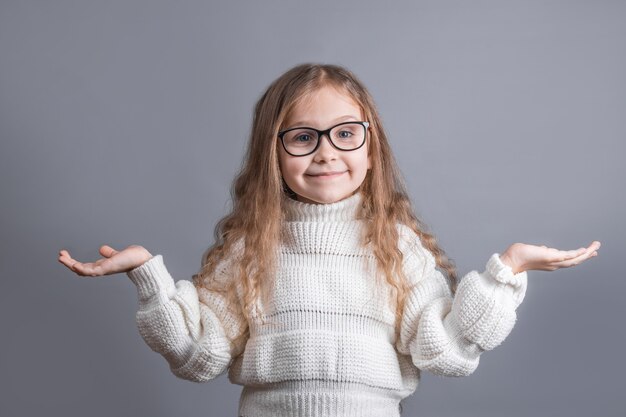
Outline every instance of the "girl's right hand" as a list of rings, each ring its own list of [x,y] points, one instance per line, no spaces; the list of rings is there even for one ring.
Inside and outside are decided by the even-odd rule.
[[[138,245],[131,245],[120,252],[107,245],[102,245],[99,250],[100,254],[104,257],[92,263],[82,263],[72,258],[67,250],[60,250],[58,261],[80,276],[96,276],[109,275],[123,272],[127,272],[141,265],[153,257],[146,249]]]

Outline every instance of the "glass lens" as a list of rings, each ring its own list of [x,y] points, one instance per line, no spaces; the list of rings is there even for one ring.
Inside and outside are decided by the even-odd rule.
[[[364,126],[358,123],[346,123],[335,127],[331,130],[330,135],[331,140],[336,147],[342,150],[352,150],[361,146],[364,142],[366,130]],[[288,152],[294,155],[303,155],[312,152],[316,146],[319,139],[316,131],[311,129],[303,128],[293,130],[286,132],[283,136],[283,142]]]
[[[363,125],[356,123],[347,123],[335,127],[331,132],[332,141],[335,145],[337,147],[344,150],[351,150],[359,147],[363,142],[365,134],[365,129]]]
[[[284,134],[283,139],[284,144],[288,152],[295,155],[306,154],[312,151],[315,147],[318,141],[317,134],[314,130],[306,129],[296,129],[287,132]]]

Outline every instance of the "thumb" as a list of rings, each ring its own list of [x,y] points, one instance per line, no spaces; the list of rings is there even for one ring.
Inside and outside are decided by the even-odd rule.
[[[102,245],[99,250],[100,254],[102,254],[104,257],[109,258],[118,253],[119,252],[110,246],[106,245]]]

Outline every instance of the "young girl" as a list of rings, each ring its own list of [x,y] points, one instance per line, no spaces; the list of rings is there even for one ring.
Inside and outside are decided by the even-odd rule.
[[[198,382],[211,380],[227,370],[230,381],[243,386],[238,416],[252,417],[311,416],[400,416],[400,401],[415,391],[422,370],[445,376],[467,376],[476,369],[481,354],[501,344],[515,325],[517,308],[525,297],[528,270],[551,270],[576,265],[597,254],[600,243],[595,240],[589,247],[568,251],[519,243],[489,257],[484,272],[471,271],[457,284],[454,266],[414,214],[371,95],[351,72],[340,66],[305,64],[292,68],[272,83],[257,103],[245,163],[233,186],[233,209],[216,227],[216,243],[204,254],[201,271],[192,280],[172,280],[161,255],[152,256],[145,248],[133,244],[120,252],[106,245],[99,248],[103,258],[93,263],[77,262],[63,249],[58,260],[80,276],[98,276],[125,272],[138,289],[139,307],[136,318],[140,334],[151,349],[164,356],[175,376]]]

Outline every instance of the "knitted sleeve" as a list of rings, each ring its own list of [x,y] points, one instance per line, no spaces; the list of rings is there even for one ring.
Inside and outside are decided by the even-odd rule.
[[[245,340],[230,342],[229,337],[234,340],[246,331],[247,323],[240,309],[234,308],[238,303],[230,303],[230,298],[226,294],[210,292],[205,289],[198,290],[192,282],[187,280],[180,280],[175,283],[165,266],[161,255],[157,255],[126,274],[138,289],[139,308],[135,318],[141,336],[150,348],[164,357],[174,375],[180,378],[197,382],[202,382],[215,378],[227,370],[233,359],[244,350]],[[221,268],[216,273],[224,275],[225,269]]]
[[[404,269],[412,284],[412,289],[408,295],[403,313],[400,336],[396,345],[399,352],[411,356],[414,365],[420,369],[427,370],[434,374],[446,376],[467,376],[477,368],[482,352],[492,349],[501,344],[511,331],[516,321],[516,310],[524,298],[527,286],[527,272],[513,274],[511,268],[500,261],[499,253],[494,253],[487,262],[484,272],[471,271],[462,278],[453,297],[446,278],[436,267],[435,257],[422,246],[418,237],[411,230],[412,238],[401,245],[405,258]]]

